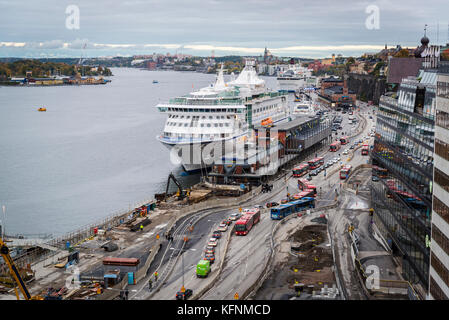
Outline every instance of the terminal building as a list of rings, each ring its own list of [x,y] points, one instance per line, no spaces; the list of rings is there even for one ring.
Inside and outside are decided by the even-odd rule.
[[[373,206],[375,210],[374,221],[402,267],[403,277],[412,284],[421,297],[425,297],[427,293],[429,284],[430,246],[431,232],[433,171],[437,73],[434,62],[438,59],[437,55],[429,54],[423,61],[421,68],[415,76],[403,79],[398,88],[397,92],[391,92],[381,97],[377,117],[376,133],[372,157],[374,167],[373,174],[379,177],[381,181],[373,182],[372,191]],[[426,36],[421,42],[428,43]]]
[[[321,100],[325,103],[334,108],[338,109],[347,109],[356,106],[356,95],[353,91],[349,90],[347,82],[347,76],[343,79],[331,76],[331,77],[323,79],[321,82],[321,89],[318,95]]]
[[[438,71],[437,86],[437,100],[435,125],[435,141],[433,199],[432,224],[432,235],[430,260],[429,293],[429,299],[444,300],[449,300],[449,44],[441,50],[441,59]]]
[[[224,154],[225,155],[213,163],[212,169],[209,175],[209,182],[216,184],[245,184],[258,185],[267,181],[269,177],[275,174],[294,160],[299,160],[314,152],[320,147],[322,143],[329,143],[332,138],[331,123],[330,119],[324,119],[317,116],[312,118],[308,117],[300,117],[285,123],[278,124],[271,127],[255,127],[252,135],[245,144],[241,152],[232,151]]]

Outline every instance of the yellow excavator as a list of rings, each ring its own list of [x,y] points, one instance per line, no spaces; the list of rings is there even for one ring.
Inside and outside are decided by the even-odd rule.
[[[18,286],[25,300],[43,300],[42,296],[31,296],[17,268],[14,263],[14,262],[9,253],[9,249],[0,237],[0,253],[3,259],[6,263],[10,269],[10,273]],[[20,300],[19,294],[15,286],[14,288],[17,299]]]

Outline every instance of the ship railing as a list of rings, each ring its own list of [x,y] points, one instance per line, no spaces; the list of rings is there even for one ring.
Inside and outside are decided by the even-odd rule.
[[[208,100],[196,100],[184,98],[175,98],[169,100],[169,104],[190,105],[240,105],[244,102],[240,99],[228,100],[227,99],[221,100],[222,99]]]

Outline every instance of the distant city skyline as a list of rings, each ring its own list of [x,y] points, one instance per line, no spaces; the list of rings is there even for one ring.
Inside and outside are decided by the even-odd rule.
[[[391,47],[398,45],[412,48],[417,46],[427,24],[427,34],[432,44],[445,44],[448,40],[448,20],[445,0],[431,0],[426,2],[414,0],[381,0],[375,1],[353,0],[341,2],[330,0],[304,1],[281,0],[277,1],[257,0],[193,0],[189,1],[173,0],[131,0],[127,1],[103,0],[92,2],[85,0],[64,1],[44,0],[38,3],[21,0],[11,1],[0,0],[2,27],[0,31],[0,57],[70,57],[127,56],[157,53],[179,53],[203,56],[210,56],[213,49],[215,56],[234,55],[262,55],[265,46],[276,56],[312,58],[324,58],[332,55],[357,56],[367,52],[376,52],[384,48],[385,44]],[[67,28],[67,22],[72,16],[69,5],[79,9],[79,28]],[[375,12],[378,8],[378,26],[371,28],[367,25]]]

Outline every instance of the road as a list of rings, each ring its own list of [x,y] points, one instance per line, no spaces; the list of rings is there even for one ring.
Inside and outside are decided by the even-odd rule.
[[[243,294],[257,279],[264,267],[264,263],[268,258],[270,251],[270,242],[271,232],[276,222],[270,219],[269,210],[264,209],[261,222],[245,237],[232,237],[229,249],[226,258],[225,266],[217,281],[212,288],[202,296],[202,299],[227,300],[233,299],[235,293]],[[335,195],[335,188],[340,182],[339,174],[335,174],[326,180],[323,171],[313,178],[312,182],[317,186],[318,196],[317,206],[326,205],[334,201]],[[366,162],[367,157],[362,156],[359,149],[349,162],[347,161],[348,157],[342,158],[340,163],[350,163],[353,167]],[[288,190],[291,194],[298,192],[297,182],[296,178],[291,177],[287,180]],[[338,137],[344,135],[340,132],[345,132],[344,136],[354,128],[348,122],[347,117],[343,117],[342,125],[343,129],[338,133]],[[337,156],[340,151],[335,153],[326,151],[318,155],[324,157],[325,162]],[[359,136],[366,136],[374,124],[374,120],[368,119],[366,127]],[[284,192],[272,197],[272,201],[278,201],[285,196]],[[326,171],[329,172],[335,169],[339,164],[335,164]],[[351,142],[360,138],[356,137]],[[345,147],[350,148],[348,143]],[[370,143],[374,138],[370,138]]]
[[[183,286],[193,290],[194,294],[207,286],[214,279],[213,287],[204,294],[200,299],[214,299],[229,300],[234,298],[235,292],[240,295],[254,283],[262,270],[270,252],[270,242],[271,232],[276,222],[270,219],[269,210],[264,208],[261,213],[261,220],[250,232],[247,236],[231,236],[222,271],[218,274],[219,265],[224,257],[224,252],[228,230],[218,242],[216,260],[212,267],[212,271],[208,278],[196,278],[195,267],[198,261],[202,259],[205,246],[212,233],[223,219],[239,209],[237,207],[226,210],[206,210],[182,221],[175,231],[177,235],[173,243],[164,243],[163,251],[150,269],[149,275],[157,268],[159,272],[159,283],[154,283],[154,287],[160,285],[160,281],[167,277],[157,293],[155,287],[150,291],[146,281],[141,281],[141,284],[132,288],[130,296],[133,299],[174,299],[176,293]],[[273,191],[269,193],[263,193],[254,197],[241,207],[247,208],[257,204],[262,205],[269,201],[279,202],[287,193],[294,194],[298,192],[297,179],[288,174],[286,178],[282,177],[273,183]],[[333,201],[335,196],[335,188],[340,182],[339,175],[335,174],[326,180],[323,171],[312,179],[312,183],[316,185],[318,193],[317,204],[321,206]],[[355,126],[348,124],[348,116],[343,116],[342,129],[333,134],[335,138],[351,134],[351,130],[355,130]],[[345,147],[349,148],[350,143],[335,153],[323,151],[317,155],[324,157],[326,162],[342,153]],[[349,163],[355,166],[364,162],[368,158],[360,156],[359,150]],[[193,232],[187,232],[186,225],[197,220]],[[362,135],[366,135],[372,124],[369,120]],[[327,169],[326,174],[336,169],[340,162]],[[189,240],[182,250],[183,236],[188,236]],[[340,156],[342,164],[346,163],[346,159]],[[311,154],[310,158],[316,156]],[[169,272],[172,266],[173,270]]]

